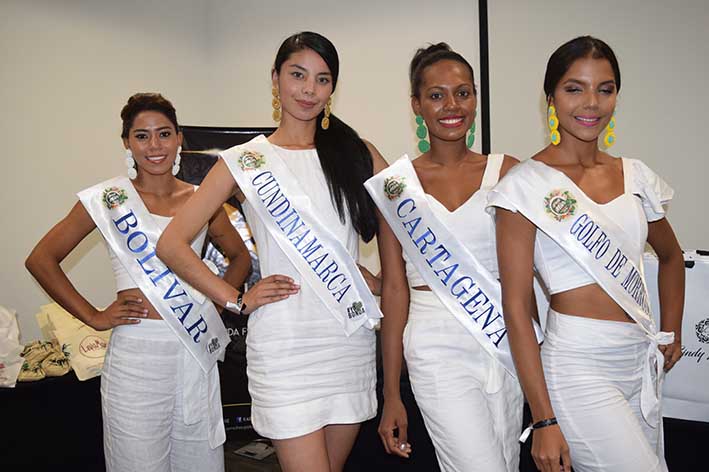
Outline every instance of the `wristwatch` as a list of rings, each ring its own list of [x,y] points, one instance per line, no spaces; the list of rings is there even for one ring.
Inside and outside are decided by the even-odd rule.
[[[227,301],[225,307],[225,308],[231,311],[241,315],[245,315],[247,313],[244,313],[247,307],[247,306],[243,301],[243,293],[239,293],[237,297],[235,302]]]

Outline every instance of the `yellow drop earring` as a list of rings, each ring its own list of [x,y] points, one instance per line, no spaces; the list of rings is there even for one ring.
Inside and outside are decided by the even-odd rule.
[[[273,95],[272,104],[273,110],[272,115],[273,121],[280,122],[282,114],[281,111],[281,102],[279,96],[279,92],[276,86],[272,86],[272,97]]]
[[[615,129],[616,125],[615,116],[615,112],[611,118],[605,129],[606,133],[604,139],[604,143],[607,148],[609,148],[615,144],[616,140]]]
[[[321,126],[323,130],[327,130],[329,127],[330,123],[330,119],[329,119],[331,112],[332,99],[331,96],[328,100],[324,109],[324,115],[321,121]]]
[[[558,126],[559,122],[556,114],[556,110],[553,105],[549,105],[547,114],[548,120],[548,125],[550,133],[550,139],[552,144],[556,146],[560,143],[560,134],[558,130]]]

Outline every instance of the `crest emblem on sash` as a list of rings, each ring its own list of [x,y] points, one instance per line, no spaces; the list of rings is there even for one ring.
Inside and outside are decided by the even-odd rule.
[[[545,209],[548,214],[556,220],[560,222],[570,216],[573,216],[577,207],[577,201],[573,195],[567,190],[560,190],[556,189],[549,193],[544,199]]]
[[[357,301],[347,308],[348,318],[352,319],[364,313],[365,311],[363,304],[361,301]]]
[[[384,183],[384,191],[386,195],[389,200],[394,200],[400,196],[403,192],[406,187],[405,181],[405,177],[395,176],[385,178]]]
[[[124,203],[128,198],[125,190],[117,187],[110,187],[105,189],[102,195],[102,200],[107,208],[110,210],[116,208]]]
[[[703,343],[709,344],[709,318],[708,318],[701,321],[696,324],[695,329],[696,335],[699,341]]]
[[[207,351],[211,354],[217,351],[220,347],[220,343],[217,337],[213,337],[209,342],[207,346]]]
[[[260,153],[254,151],[246,150],[245,149],[239,157],[237,162],[243,171],[248,171],[257,169],[265,164],[265,157]]]

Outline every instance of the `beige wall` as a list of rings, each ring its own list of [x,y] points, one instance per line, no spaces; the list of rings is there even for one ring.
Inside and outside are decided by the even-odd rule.
[[[354,2],[225,0],[111,1],[2,0],[0,8],[0,140],[4,147],[3,166],[4,184],[0,192],[4,231],[0,232],[0,304],[18,310],[24,341],[39,337],[33,315],[48,299],[23,268],[23,261],[35,242],[74,205],[76,191],[123,171],[119,111],[128,96],[137,91],[161,91],[175,103],[181,123],[195,125],[270,126],[270,66],[279,43],[293,31],[312,29],[327,35],[337,46],[341,59],[341,75],[334,101],[334,111],[375,144],[390,162],[403,153],[415,154],[414,126],[408,98],[407,65],[414,50],[425,43],[445,40],[469,58],[478,72],[477,2],[468,0],[391,2],[368,0]],[[606,39],[617,51],[624,76],[618,115],[618,143],[612,153],[643,159],[678,190],[669,216],[685,248],[709,247],[709,223],[701,218],[709,193],[703,181],[709,167],[699,145],[709,98],[703,83],[709,74],[706,53],[709,7],[704,0],[684,0],[672,3],[638,0],[585,2],[552,0],[534,5],[522,0],[489,0],[491,85],[493,150],[526,158],[545,145],[542,79],[547,56],[561,43],[579,34],[590,33]],[[98,306],[112,301],[114,287],[106,254],[98,236],[94,233],[66,260],[65,267],[80,291]],[[364,259],[372,268],[377,265],[372,246],[364,250]]]

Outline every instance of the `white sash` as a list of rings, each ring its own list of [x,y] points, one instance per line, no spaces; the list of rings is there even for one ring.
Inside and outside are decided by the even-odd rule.
[[[599,206],[589,198],[563,173],[543,163],[530,159],[511,170],[515,175],[502,180],[495,189],[536,226],[563,248],[646,333],[650,343],[647,354],[641,399],[641,409],[649,424],[654,425],[659,421],[659,390],[663,374],[664,357],[656,346],[674,342],[674,333],[658,332],[651,314],[650,301],[642,271],[629,256],[634,252],[624,230],[605,214]],[[656,382],[652,383],[651,367],[654,371]]]
[[[155,247],[162,232],[151,216],[144,203],[130,181],[125,177],[115,177],[78,193],[78,197],[131,278],[206,373],[214,366],[217,360],[223,360],[225,348],[230,341],[227,331],[213,304],[202,295],[176,276],[156,255]]]
[[[411,161],[405,155],[397,161],[365,182],[365,186],[401,244],[403,249],[426,283],[458,321],[470,332],[486,351],[499,361],[510,374],[517,377],[508,342],[507,332],[502,314],[501,293],[499,282],[436,216],[430,206]],[[538,339],[542,339],[541,331],[535,321],[535,329]]]
[[[267,139],[262,134],[248,143],[233,147],[220,153],[241,190],[268,231],[294,266],[335,318],[340,322],[348,336],[363,326],[372,330],[382,315],[377,304],[355,262],[342,244],[319,219],[308,197]]]

